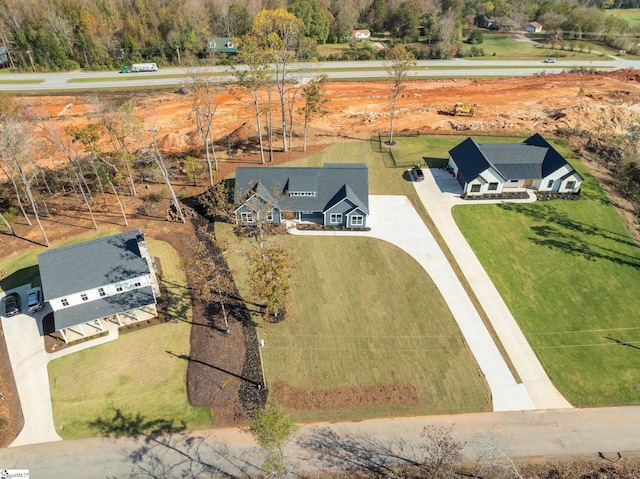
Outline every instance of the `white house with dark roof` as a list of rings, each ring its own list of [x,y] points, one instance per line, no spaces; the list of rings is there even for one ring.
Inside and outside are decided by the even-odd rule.
[[[543,191],[565,193],[578,193],[584,178],[538,133],[521,143],[491,143],[479,144],[470,137],[449,151],[448,167],[453,173],[467,195],[499,194],[515,188],[531,188]]]
[[[85,326],[90,326],[94,330],[104,331],[103,320],[110,319],[122,326],[124,317],[137,320],[141,311],[156,317],[156,296],[160,294],[153,259],[149,254],[144,237],[140,229],[126,232],[53,249],[40,254],[38,260],[44,300],[50,304],[53,311],[55,328],[66,342],[68,329],[86,336]]]
[[[285,219],[310,222],[329,226],[353,228],[364,228],[369,213],[368,200],[368,167],[364,164],[326,164],[322,167],[245,167],[237,168],[235,185],[236,223],[241,224],[254,224],[258,219],[280,224]]]

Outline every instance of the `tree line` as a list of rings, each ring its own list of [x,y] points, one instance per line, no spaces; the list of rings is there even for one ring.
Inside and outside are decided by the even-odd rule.
[[[318,0],[10,0],[0,0],[0,46],[7,48],[7,64],[15,69],[49,71],[78,69],[118,69],[124,64],[143,61],[154,61],[161,65],[194,64],[212,60],[207,49],[207,39],[212,36],[240,38],[250,32],[255,19],[263,10],[286,9],[303,23],[303,40],[296,46],[308,57],[317,57],[316,45],[326,43],[349,42],[354,29],[368,29],[376,33],[389,32],[394,41],[415,42],[422,38],[422,50],[429,51],[432,57],[454,55],[462,42],[486,18],[509,19],[519,25],[536,20],[555,35],[562,29],[566,39],[591,37],[630,51],[635,45],[635,32],[623,20],[606,13],[603,8],[636,6],[637,0],[547,0],[540,2],[529,0]]]

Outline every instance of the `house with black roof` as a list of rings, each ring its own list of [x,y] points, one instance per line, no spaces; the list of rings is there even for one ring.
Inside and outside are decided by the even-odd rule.
[[[112,320],[122,327],[124,318],[136,321],[144,311],[146,317],[156,316],[156,297],[159,291],[154,262],[148,251],[144,236],[140,230],[133,230],[62,247],[43,252],[39,255],[38,260],[44,300],[50,304],[53,311],[54,327],[67,343],[69,329],[86,337],[85,325],[92,332],[104,331],[103,320]]]
[[[241,224],[253,224],[261,220],[280,224],[286,219],[338,227],[355,228],[364,228],[369,214],[368,197],[368,167],[364,164],[337,164],[329,163],[319,167],[245,167],[237,168],[235,185],[236,223]]]
[[[579,192],[583,178],[540,134],[536,134],[521,143],[478,143],[470,137],[449,151],[448,168],[457,179],[466,195],[498,194],[505,193],[512,189],[532,188],[542,192],[575,193]]]

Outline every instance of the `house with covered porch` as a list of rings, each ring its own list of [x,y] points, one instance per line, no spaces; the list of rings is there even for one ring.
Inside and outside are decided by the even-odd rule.
[[[457,179],[463,190],[463,194],[471,196],[475,195],[507,193],[516,189],[529,188],[542,192],[565,193],[579,193],[583,179],[559,152],[539,134],[535,134],[521,143],[486,143],[480,144],[470,137],[449,151],[448,168]]]
[[[156,297],[160,294],[154,262],[148,251],[144,236],[140,230],[132,230],[54,249],[41,253],[38,258],[44,300],[52,306],[55,329],[67,343],[70,333],[84,337],[105,331],[105,320],[121,325],[157,316]]]
[[[286,219],[337,227],[354,228],[365,228],[369,213],[368,200],[368,167],[364,164],[347,164],[329,163],[319,167],[245,167],[237,168],[235,186],[236,224],[252,225],[259,221],[265,221],[278,224]]]

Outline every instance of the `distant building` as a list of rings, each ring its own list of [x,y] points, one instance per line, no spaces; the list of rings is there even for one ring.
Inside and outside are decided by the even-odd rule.
[[[0,46],[0,66],[5,66],[9,64],[10,62],[9,54],[7,49],[6,46]]]
[[[352,38],[357,41],[361,41],[370,38],[371,33],[369,29],[364,29],[362,30],[355,30],[352,34]]]
[[[207,53],[212,54],[220,53],[231,54],[237,54],[238,48],[236,44],[232,41],[230,37],[210,37],[208,40]]]
[[[523,29],[528,32],[531,33],[537,33],[542,31],[543,27],[540,23],[536,22],[531,22],[524,25],[523,24]]]

